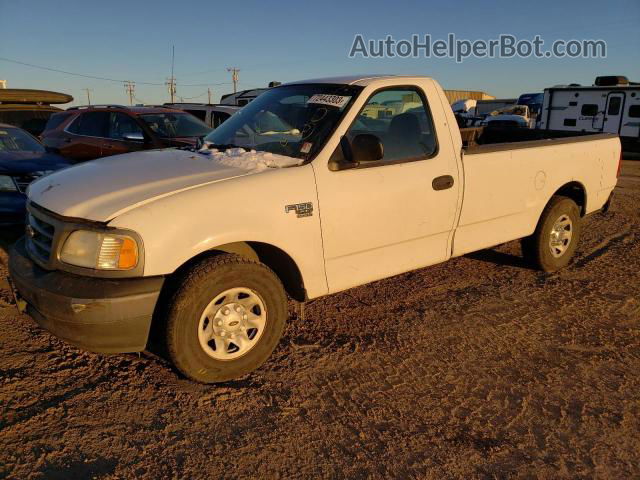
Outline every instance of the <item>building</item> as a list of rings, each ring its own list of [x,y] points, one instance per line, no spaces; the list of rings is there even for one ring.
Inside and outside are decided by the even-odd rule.
[[[443,90],[450,104],[456,103],[456,101],[469,99],[480,100],[491,100],[497,98],[493,96],[481,91],[452,90]]]

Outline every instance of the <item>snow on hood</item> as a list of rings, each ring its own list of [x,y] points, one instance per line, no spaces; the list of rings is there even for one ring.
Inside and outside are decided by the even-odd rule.
[[[298,159],[265,153],[247,152],[241,149],[224,152],[211,151],[207,153],[173,149],[164,149],[131,153],[103,158],[76,165],[52,174],[32,183],[29,188],[30,200],[60,215],[99,221],[107,221],[129,210],[174,193],[203,185],[262,171],[270,167],[287,166],[300,163]]]
[[[268,168],[282,168],[300,165],[304,162],[302,159],[295,158],[267,152],[259,152],[252,150],[248,152],[241,148],[233,148],[221,151],[204,146],[199,152],[206,155],[210,155],[213,160],[228,166],[250,171],[252,173],[256,173],[264,170]]]

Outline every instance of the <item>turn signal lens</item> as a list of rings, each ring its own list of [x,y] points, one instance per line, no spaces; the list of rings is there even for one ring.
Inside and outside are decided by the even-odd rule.
[[[123,237],[123,241],[120,249],[120,253],[118,265],[118,268],[123,269],[129,269],[133,268],[137,265],[138,257],[137,245],[135,241],[128,237]]]

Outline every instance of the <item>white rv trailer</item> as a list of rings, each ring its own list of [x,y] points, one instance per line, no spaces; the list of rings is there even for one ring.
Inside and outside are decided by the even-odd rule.
[[[545,89],[543,106],[539,125],[540,129],[588,132],[617,133],[621,138],[624,152],[640,152],[640,83],[629,82],[626,77],[618,76],[597,77],[594,86],[559,86]]]

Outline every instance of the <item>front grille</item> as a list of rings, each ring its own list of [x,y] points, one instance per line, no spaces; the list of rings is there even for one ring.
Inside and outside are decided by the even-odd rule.
[[[42,262],[48,262],[50,257],[55,233],[55,227],[51,224],[41,217],[35,217],[32,213],[28,213],[27,218],[27,244],[28,250]]]
[[[21,193],[25,193],[28,185],[39,177],[38,175],[28,174],[23,175],[13,176],[15,182],[18,189]]]

